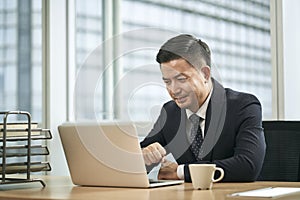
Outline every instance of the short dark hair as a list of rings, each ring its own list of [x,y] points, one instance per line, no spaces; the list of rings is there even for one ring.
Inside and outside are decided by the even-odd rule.
[[[161,64],[162,63],[182,58],[184,59],[192,65],[197,68],[201,68],[204,64],[205,65],[211,66],[211,53],[209,48],[207,44],[199,39],[191,35],[187,34],[181,34],[179,35],[174,37],[170,39],[162,45],[156,57],[156,61]]]

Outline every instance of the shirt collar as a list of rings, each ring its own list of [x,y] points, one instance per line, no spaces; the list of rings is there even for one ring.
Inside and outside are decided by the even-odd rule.
[[[196,114],[200,117],[205,120],[207,108],[208,108],[209,101],[210,101],[213,89],[214,88],[212,88],[207,98],[203,104],[195,114]],[[188,118],[193,114],[195,113],[191,111],[192,110],[186,109],[186,113]]]

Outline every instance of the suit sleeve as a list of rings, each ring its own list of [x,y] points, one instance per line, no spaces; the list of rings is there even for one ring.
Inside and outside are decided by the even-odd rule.
[[[165,123],[166,119],[166,113],[164,107],[161,110],[160,114],[152,129],[140,144],[141,148],[144,148],[153,143],[157,142],[161,144],[163,146],[165,146],[165,142],[166,143],[163,137],[163,134],[161,133]],[[147,172],[149,172],[158,164],[153,164],[151,165],[146,167]]]
[[[166,121],[166,112],[163,106],[160,113],[160,114],[152,129],[149,133],[140,144],[141,148],[147,147],[149,145],[156,142],[160,143],[163,146],[167,145],[166,144],[164,137],[163,139],[163,134],[161,133]]]
[[[233,156],[225,159],[216,160],[208,161],[201,161],[197,163],[215,163],[219,167],[224,168],[225,175],[223,181],[239,182],[240,181],[255,181],[259,175],[263,162],[266,148],[262,124],[261,106],[258,100],[254,97],[256,99],[247,102],[241,106],[239,112],[235,113],[239,119],[239,124],[236,135],[235,142],[234,152]],[[187,163],[184,168],[185,176],[185,181],[191,181],[188,167]]]

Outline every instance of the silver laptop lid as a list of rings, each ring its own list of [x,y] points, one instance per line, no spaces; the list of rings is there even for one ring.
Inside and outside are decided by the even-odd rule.
[[[104,186],[140,187],[149,187],[148,177],[147,176],[143,158],[135,128],[132,124],[107,124],[100,125],[96,123],[67,123],[58,127],[65,154],[73,183],[77,185]]]

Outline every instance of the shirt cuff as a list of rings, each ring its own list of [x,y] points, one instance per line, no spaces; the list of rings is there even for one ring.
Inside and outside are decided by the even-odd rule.
[[[179,165],[177,168],[177,175],[180,180],[183,180],[184,178],[184,165],[182,164],[183,165]]]

